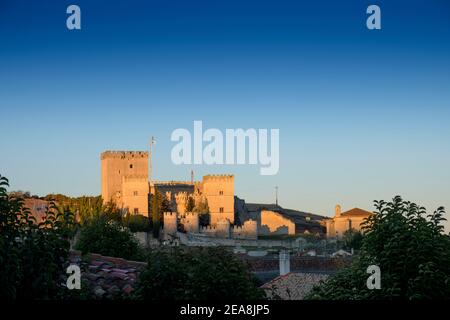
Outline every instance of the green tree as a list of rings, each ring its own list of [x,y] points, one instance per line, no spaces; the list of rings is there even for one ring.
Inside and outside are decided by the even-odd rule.
[[[193,197],[190,196],[189,195],[188,200],[186,204],[186,212],[193,212],[195,207],[195,201]]]
[[[163,198],[161,193],[155,188],[155,193],[152,197],[152,221],[153,237],[155,238],[159,238],[159,233],[161,226],[162,204],[162,202]]]
[[[108,216],[104,215],[93,219],[81,227],[79,240],[77,243],[76,248],[82,251],[83,254],[94,253],[101,254],[107,256],[118,257],[131,260],[143,260],[143,253],[137,241],[129,229],[124,227],[116,221],[111,219]]]
[[[193,247],[189,248],[177,247],[169,248],[165,248],[152,250],[148,258],[146,270],[142,271],[138,280],[134,296],[136,299],[153,300],[217,300],[228,299],[239,300],[262,299],[264,295],[253,275],[249,272],[243,263],[234,256],[232,252],[220,247]]]
[[[344,232],[343,237],[344,244],[344,248],[348,250],[354,249],[355,250],[360,250],[362,243],[363,236],[361,232],[356,230],[352,228]]]
[[[69,249],[68,235],[74,223],[73,216],[70,212],[60,213],[54,204],[50,203],[42,222],[37,223],[29,209],[24,206],[24,202],[21,197],[9,196],[6,191],[9,181],[0,175],[0,300],[23,299],[56,299],[68,297],[68,289],[62,284],[68,259]]]
[[[193,211],[199,214],[199,223],[201,226],[205,226],[209,225],[210,221],[209,207],[206,199],[203,201],[198,201],[198,203],[195,203],[195,207],[194,207]]]
[[[426,209],[408,201],[404,201],[398,196],[391,202],[375,201],[376,212],[365,220],[363,227],[364,235],[360,254],[350,267],[343,270],[321,285],[314,288],[307,298],[314,299],[450,299],[450,237],[443,232],[444,210],[441,206],[432,214],[426,215]],[[369,265],[376,265],[380,267],[381,273],[381,290],[369,290],[365,284],[369,275],[366,272]]]
[[[150,221],[147,216],[139,215],[132,214],[134,215],[128,214],[123,218],[122,223],[125,227],[129,228],[131,232],[148,232],[152,230]]]

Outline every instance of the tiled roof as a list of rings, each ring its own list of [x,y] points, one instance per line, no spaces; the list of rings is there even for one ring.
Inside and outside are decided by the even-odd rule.
[[[359,208],[354,208],[352,209],[341,213],[341,216],[368,216],[372,214],[373,213]]]
[[[134,291],[134,285],[141,270],[146,267],[146,263],[140,262],[128,261],[120,258],[108,257],[97,254],[90,254],[88,259],[82,259],[80,251],[71,251],[70,258],[70,263],[79,265],[82,272],[82,282],[88,284],[88,290],[91,298],[96,299],[109,299],[128,296]]]
[[[270,299],[279,300],[303,300],[307,293],[316,285],[320,283],[320,281],[325,280],[329,277],[325,274],[313,273],[290,273],[283,276],[280,276],[265,284],[261,288],[266,292],[266,296]]]

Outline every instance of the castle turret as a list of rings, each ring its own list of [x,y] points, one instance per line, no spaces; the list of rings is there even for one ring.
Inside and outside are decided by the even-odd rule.
[[[164,222],[164,233],[167,234],[173,235],[176,234],[178,226],[178,224],[177,213],[173,212],[164,212],[163,216]]]

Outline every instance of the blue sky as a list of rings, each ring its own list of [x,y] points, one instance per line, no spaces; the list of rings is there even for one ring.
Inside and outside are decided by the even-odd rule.
[[[389,199],[398,194],[431,210],[441,205],[450,208],[450,54],[450,6],[447,1],[316,1],[312,4],[283,0],[135,1],[1,1],[0,5],[0,116],[1,120],[0,173],[10,179],[12,189],[28,190],[39,195],[55,192],[76,195],[100,193],[100,153],[105,150],[146,150],[151,134],[157,137],[154,159],[154,174],[156,179],[189,179],[189,170],[194,169],[197,177],[209,173],[236,173],[236,193],[247,201],[274,202],[274,185],[280,187],[280,202],[283,206],[331,216],[335,204],[340,202],[345,210],[356,206],[373,210],[372,200]],[[192,129],[194,120],[202,120],[205,128],[280,128],[280,170],[277,176],[259,176],[259,166],[174,166],[170,159],[170,133],[177,128]],[[382,15],[382,30],[370,31],[365,27],[366,9],[369,4],[379,4]],[[66,7],[71,4],[80,5],[82,13],[82,31],[69,31],[66,27]]]

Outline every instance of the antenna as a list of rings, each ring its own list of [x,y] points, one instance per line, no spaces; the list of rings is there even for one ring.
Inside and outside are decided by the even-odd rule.
[[[152,160],[153,146],[156,142],[155,138],[152,136],[150,140],[149,159],[149,176],[150,192],[151,194],[152,180]]]
[[[278,206],[278,188],[280,187],[276,186],[275,185],[276,199],[276,206]]]

